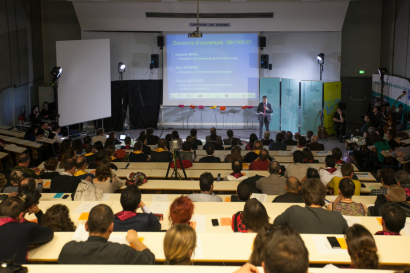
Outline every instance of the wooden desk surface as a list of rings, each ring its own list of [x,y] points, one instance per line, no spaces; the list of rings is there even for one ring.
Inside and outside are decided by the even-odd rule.
[[[8,153],[0,152],[0,160],[8,156]]]
[[[13,137],[5,136],[0,135],[0,138],[9,143],[18,144],[18,145],[33,148],[39,148],[43,145],[42,144],[35,142],[27,140],[25,140],[18,138]]]
[[[245,262],[249,259],[253,242],[256,234],[252,233],[234,234],[236,233],[200,233],[198,235],[202,248],[203,258],[193,258],[193,261],[202,262]],[[406,246],[410,244],[410,236],[375,236],[375,240],[380,258],[380,264],[399,265],[410,264],[407,251],[405,251]],[[28,261],[31,262],[56,262],[63,246],[72,239],[73,232],[54,232],[54,239],[50,242],[28,252]],[[343,254],[319,254],[312,237],[319,235],[303,234],[301,236],[309,252],[309,259],[311,264],[318,263],[327,263],[350,264],[350,257],[347,253]],[[155,255],[156,261],[160,262],[165,260],[163,249],[164,232],[139,232],[138,236],[144,238],[144,243]],[[114,234],[126,237],[126,232],[115,232]],[[340,233],[337,237],[343,237]],[[323,236],[334,236],[332,235],[320,235]],[[219,245],[218,242],[224,242]]]
[[[285,156],[291,156],[290,151],[268,151],[270,156],[278,157]],[[318,151],[311,151],[315,158],[316,157],[326,157],[327,155],[331,155],[331,151],[316,152]],[[214,156],[225,156],[231,153],[231,151],[229,150],[215,150],[214,152]],[[196,152],[197,156],[203,156],[207,155],[206,150],[201,150],[197,149]],[[246,150],[242,150],[240,155],[244,156],[250,152],[253,152]]]
[[[0,129],[4,130],[8,130],[12,128],[11,126],[1,125],[0,124]]]
[[[7,144],[6,146],[5,144],[4,150],[16,153],[23,153],[28,149],[26,148],[17,146],[13,144]]]

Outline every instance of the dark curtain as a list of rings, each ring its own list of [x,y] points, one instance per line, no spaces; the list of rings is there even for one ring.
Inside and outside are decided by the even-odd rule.
[[[111,81],[111,104],[112,110],[111,117],[104,119],[104,128],[107,130],[121,131],[125,115],[123,119],[122,109],[126,110],[129,104],[129,118],[133,128],[136,129],[144,129],[149,127],[156,128],[158,120],[160,108],[160,104],[162,103],[162,80],[126,80],[122,81]],[[97,128],[101,127],[101,120],[97,120]]]

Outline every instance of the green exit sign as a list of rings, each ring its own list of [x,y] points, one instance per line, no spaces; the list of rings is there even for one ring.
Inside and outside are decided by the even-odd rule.
[[[359,73],[360,74],[364,74],[366,72],[364,70],[360,70]]]

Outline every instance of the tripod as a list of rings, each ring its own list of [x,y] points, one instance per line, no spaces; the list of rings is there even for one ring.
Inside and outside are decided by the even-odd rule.
[[[121,103],[122,105],[122,124],[123,134],[125,134],[125,130],[132,129],[134,129],[126,112],[124,108],[124,97],[123,95]],[[123,90],[123,86],[122,73],[120,79],[121,91]],[[127,120],[128,123],[127,126],[124,126],[124,124]],[[128,88],[128,97],[129,99],[130,91]],[[129,100],[130,102],[130,99]]]
[[[180,157],[180,152],[177,150],[173,150],[173,156],[169,163],[165,179],[168,179],[168,176],[171,166],[172,161],[174,164],[174,168],[173,172],[170,177],[171,180],[173,178],[181,180],[182,178],[183,177],[179,174],[177,166],[177,160],[178,160],[180,164],[184,174],[185,178],[185,180],[188,180],[185,170]]]

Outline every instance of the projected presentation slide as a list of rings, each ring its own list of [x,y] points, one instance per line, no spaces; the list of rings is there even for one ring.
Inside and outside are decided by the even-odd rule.
[[[259,96],[259,67],[258,34],[254,33],[240,34],[204,34],[202,38],[188,38],[186,34],[166,34],[166,41],[164,61],[164,86],[163,99],[164,105],[170,105],[189,104],[211,106],[215,105],[232,106],[257,105]]]

